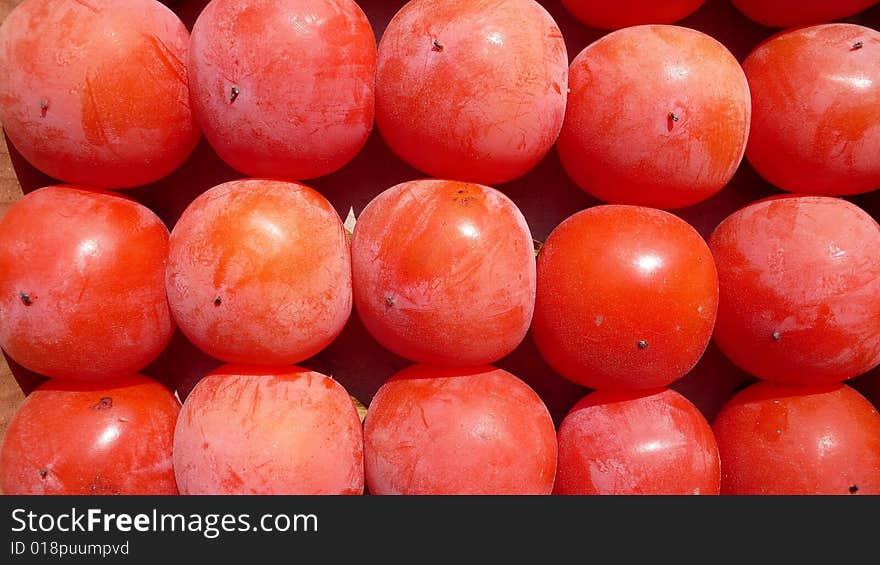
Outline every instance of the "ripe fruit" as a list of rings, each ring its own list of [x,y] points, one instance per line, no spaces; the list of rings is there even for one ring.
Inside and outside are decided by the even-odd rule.
[[[552,420],[543,403],[535,392],[511,373],[489,366],[461,369],[414,365],[398,373],[381,387],[370,404],[364,425],[366,479],[371,494],[549,494],[552,488],[556,466],[556,439]]]
[[[166,280],[167,290],[173,314],[184,334],[197,346],[210,355],[227,362],[287,365],[304,360],[327,346],[341,331],[351,312],[351,277],[349,248],[341,221],[333,208],[319,193],[303,184],[269,180],[245,179],[221,184],[205,192],[190,204],[172,231]]]
[[[753,104],[753,121],[745,156],[760,175],[778,187],[793,192],[831,196],[869,192],[880,187],[880,67],[880,31],[852,24],[828,24],[781,32],[757,47],[746,59],[743,66],[751,88]]]
[[[585,48],[571,64],[568,107],[557,147],[562,164],[572,180],[588,193],[606,202],[668,208],[678,208],[702,201],[719,191],[732,177],[742,159],[748,135],[751,110],[748,83],[736,59],[723,45],[708,35],[683,27],[663,25],[646,25],[627,28],[608,34]]]
[[[173,394],[159,383],[138,374],[92,383],[52,380],[43,384],[28,395],[10,422],[0,456],[0,483],[4,494],[53,494],[76,495],[139,494],[174,495],[178,494],[172,464],[172,437],[180,406]]]
[[[712,426],[721,455],[722,473],[721,494],[880,494],[880,416],[868,401],[852,388],[839,384],[790,387],[758,382],[739,393],[724,406]]]
[[[669,389],[656,389],[640,392],[596,391],[586,396],[571,409],[558,430],[559,462],[554,494],[661,494],[674,495],[719,493],[721,476],[718,450],[710,426],[698,409],[684,397]]]
[[[126,188],[146,184],[164,177],[181,165],[193,150],[200,135],[191,113],[185,66],[189,34],[175,14],[156,0],[91,0],[82,3],[65,0],[26,0],[13,10],[0,27],[0,122],[13,145],[33,166],[61,181],[111,188]]]
[[[354,405],[344,388],[330,377],[295,366],[274,368],[225,365],[199,381],[184,403],[174,434],[174,468],[181,494],[363,494],[363,442],[360,420]]]
[[[763,0],[732,0],[733,4],[748,17],[754,21],[766,26],[777,27],[787,27],[802,26],[826,22],[847,17],[857,13],[875,4],[878,0],[774,0],[770,2]]]
[[[732,214],[715,229],[708,241],[717,265],[720,287],[720,300],[714,339],[721,350],[734,362],[748,372],[763,379],[788,384],[817,384],[845,380],[865,372],[880,362],[880,261],[876,258],[880,244],[880,226],[865,212],[845,200],[812,196],[789,196],[758,201]]]
[[[703,239],[687,223],[667,212],[635,206],[605,205],[581,211],[562,222],[551,234],[538,255],[536,304],[532,331],[541,356],[557,371],[570,380],[591,388],[635,389],[665,386],[688,372],[699,360],[709,341],[715,319],[718,296],[717,276],[711,254]]]
[[[364,145],[373,125],[376,43],[370,24],[357,4],[351,0],[213,0],[203,9],[194,26],[188,66],[194,111],[208,141],[222,159],[232,167],[248,175],[304,180],[329,174],[349,162]]]
[[[355,227],[352,242],[352,265],[355,303],[364,325],[381,344],[393,352],[418,362],[446,365],[466,366],[494,362],[512,351],[526,335],[534,308],[535,286],[535,265],[533,245],[528,226],[518,208],[503,194],[489,187],[453,181],[419,180],[400,184],[381,193],[364,209]]]
[[[90,380],[133,374],[155,359],[169,342],[174,328],[165,292],[164,277],[169,233],[155,213],[127,197],[101,190],[63,185],[41,188],[17,200],[0,222],[0,345],[17,363],[48,377]]]
[[[604,0],[562,0],[563,6],[579,20],[595,28],[613,30],[643,24],[670,24],[682,19],[694,12],[703,4],[705,0],[665,0],[661,2],[654,0],[618,0],[611,2]]]
[[[533,0],[447,2],[443,0],[411,0],[393,17],[380,41],[376,88],[376,123],[384,139],[395,153],[412,166],[434,177],[490,184],[513,180],[533,168],[548,152],[558,137],[565,111],[568,80],[566,47],[560,30],[546,10]]]

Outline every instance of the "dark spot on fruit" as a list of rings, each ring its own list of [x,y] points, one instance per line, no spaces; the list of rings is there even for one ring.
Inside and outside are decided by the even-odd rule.
[[[669,112],[667,116],[667,130],[670,131],[672,130],[675,123],[679,121],[679,116],[673,112]]]
[[[386,296],[384,300],[387,309],[388,308],[393,307],[395,302],[392,296]]]
[[[778,341],[781,339],[781,334],[778,330],[773,332],[771,337],[772,337],[773,340]]]
[[[39,103],[39,105],[41,112],[41,117],[44,118],[46,117],[47,111],[49,107],[49,102],[45,99],[41,99]]]
[[[231,104],[232,103],[236,100],[240,93],[240,89],[236,86],[231,87],[231,92],[229,100]]]
[[[848,488],[849,493],[852,494],[856,494],[859,490],[859,489],[858,485],[854,484]]]
[[[444,45],[443,45],[436,39],[434,39],[432,43],[432,50],[436,52],[442,52],[444,49]]]
[[[111,397],[102,397],[99,402],[94,405],[92,409],[99,410],[103,410],[107,409],[112,408],[113,402]]]
[[[561,94],[561,88],[559,84],[555,82],[552,85],[553,88],[557,94]]]
[[[643,340],[639,340],[637,344],[639,349],[645,349],[648,347],[648,343],[647,340],[641,339]]]
[[[851,50],[856,50],[861,49],[864,45],[862,41],[858,41],[852,45]]]
[[[19,292],[19,297],[21,301],[25,306],[29,306],[33,303],[32,299],[29,294],[22,291]]]
[[[217,296],[213,301],[213,303],[215,307],[220,306],[222,302],[222,298],[219,296]]]
[[[39,475],[41,479],[45,479],[46,478],[48,474],[48,470],[46,469],[42,469],[39,471]]]

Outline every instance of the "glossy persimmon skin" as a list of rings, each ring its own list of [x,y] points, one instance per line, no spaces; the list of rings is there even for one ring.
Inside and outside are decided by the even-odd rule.
[[[662,208],[677,208],[697,203],[717,193],[732,177],[741,162],[748,138],[751,110],[749,88],[740,65],[726,47],[711,37],[696,30],[671,25],[646,25],[626,28],[610,33],[586,47],[572,62],[569,81],[570,91],[565,121],[556,146],[563,166],[575,183],[591,195],[608,203],[641,205]]]
[[[637,206],[605,205],[583,210],[563,221],[550,235],[538,255],[536,306],[532,324],[532,332],[539,351],[548,364],[566,378],[589,388],[642,389],[664,386],[676,380],[694,367],[706,348],[714,326],[718,297],[718,281],[712,256],[705,242],[689,224],[667,212]]]
[[[686,17],[696,11],[706,0],[667,0],[660,2],[653,0],[620,0],[612,2],[605,0],[562,0],[562,5],[578,19],[586,24],[599,29],[614,30],[637,25],[650,24],[671,24]]]
[[[569,411],[558,430],[559,462],[553,494],[568,495],[719,495],[721,478],[719,452],[709,424],[697,408],[683,396],[671,389],[653,389],[639,392],[599,391],[588,394]]]
[[[44,376],[70,379],[91,380],[130,375],[153,361],[170,341],[174,326],[165,292],[164,279],[169,233],[162,221],[146,207],[118,193],[69,185],[58,185],[37,189],[18,200],[0,221],[0,345],[16,362]]]
[[[364,493],[363,438],[360,420],[352,400],[344,388],[330,377],[295,366],[283,367],[265,367],[225,365],[212,372],[198,383],[184,402],[174,434],[174,469],[181,494],[291,494],[356,495]]]
[[[863,373],[880,363],[880,263],[877,259],[877,250],[880,246],[880,226],[863,210],[842,199],[817,196],[788,196],[761,200],[732,214],[714,230],[709,240],[719,273],[720,299],[714,341],[729,358],[746,371],[763,379],[786,384],[817,384],[841,381]]]
[[[734,396],[723,408],[713,423],[713,429],[720,451],[722,470],[721,494],[768,495],[818,494],[835,495],[880,493],[880,416],[870,402],[849,386],[841,384],[802,386],[782,386],[760,381]]]
[[[546,10],[533,0],[447,2],[443,0],[415,0],[404,5],[389,23],[380,41],[376,88],[376,124],[384,140],[401,159],[430,176],[492,185],[517,178],[533,168],[549,152],[559,134],[564,116],[568,83],[566,46],[559,28]]]
[[[200,349],[218,359],[232,363],[288,365],[304,360],[326,347],[341,331],[352,311],[350,254],[345,232],[339,217],[328,201],[316,191],[299,183],[271,180],[245,179],[225,183],[209,189],[189,205],[173,229],[170,239],[166,285],[172,312],[184,334]]]
[[[240,172],[253,176],[303,180],[326,175],[348,163],[364,145],[373,126],[376,41],[366,16],[353,0],[213,0],[204,8],[194,26],[188,66],[195,115],[210,144],[224,161]]]
[[[133,375],[96,382],[49,380],[29,394],[11,420],[4,439],[0,461],[0,484],[6,495],[99,495],[122,494],[178,495],[172,463],[172,439],[180,404],[173,394],[159,382],[140,375]]]
[[[396,185],[377,196],[363,211],[357,221],[352,237],[352,269],[355,306],[365,326],[378,342],[394,353],[417,362],[456,366],[478,365],[493,362],[510,353],[526,336],[534,309],[535,287],[534,248],[528,225],[516,205],[499,191],[485,186],[454,181],[418,180]]]
[[[195,147],[200,135],[191,111],[185,65],[190,35],[181,21],[171,10],[155,0],[90,0],[86,3],[67,0],[28,0],[18,5],[0,26],[0,120],[12,144],[32,165],[50,176],[65,182],[110,188],[127,188],[146,184],[166,176],[182,164]]]
[[[399,372],[382,386],[371,401],[364,424],[366,482],[371,494],[435,495],[440,494],[550,494],[555,476],[557,452],[554,426],[546,406],[532,389],[512,374],[491,366],[464,368],[442,368],[423,365],[413,365]]]
[[[865,193],[880,188],[880,67],[880,31],[853,24],[825,24],[781,32],[758,46],[744,61],[743,66],[751,88],[753,104],[753,121],[745,156],[758,173],[772,184],[790,192],[831,196]]]
[[[875,4],[878,0],[774,0],[770,2],[763,0],[732,0],[733,4],[746,16],[756,22],[769,27],[791,27],[817,24],[851,16]]]

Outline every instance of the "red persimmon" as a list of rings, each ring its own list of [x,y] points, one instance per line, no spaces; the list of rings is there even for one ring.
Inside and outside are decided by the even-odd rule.
[[[863,210],[842,199],[814,196],[789,196],[762,200],[733,213],[714,230],[708,241],[717,265],[720,287],[720,301],[713,339],[728,357],[747,372],[764,379],[786,384],[814,384],[841,381],[863,373],[880,363],[880,261],[876,258],[880,244],[880,226]]]
[[[690,494],[719,494],[721,478],[718,449],[709,424],[697,408],[680,394],[669,389],[639,392],[597,391],[589,394],[573,407],[563,421],[558,431],[559,459],[554,494],[612,494],[616,495],[655,494],[679,495]]]
[[[689,224],[667,212],[637,206],[605,205],[584,210],[563,221],[550,235],[538,256],[536,303],[532,331],[541,356],[560,374],[573,381],[591,388],[637,389],[664,386],[684,375],[697,363],[709,342],[715,319],[718,296],[718,281],[712,256],[704,240]]]
[[[21,365],[45,376],[86,380],[129,375],[143,368],[160,354],[170,340],[174,327],[165,292],[164,277],[169,235],[166,227],[152,211],[127,197],[101,190],[64,185],[41,188],[17,200],[0,222],[0,346]]]
[[[135,494],[174,495],[178,494],[172,463],[172,439],[180,404],[171,392],[159,383],[140,375],[109,379],[98,383],[50,380],[29,394],[10,422],[0,455],[0,483],[4,494],[61,494],[78,495]]]
[[[366,16],[353,0],[213,0],[203,9],[194,26],[188,66],[194,111],[208,141],[222,159],[232,167],[248,175],[304,180],[329,174],[349,162],[365,144],[373,125],[376,41]]]
[[[703,4],[706,0],[616,0],[612,2],[605,0],[562,0],[563,6],[579,20],[595,28],[613,30],[643,24],[670,24],[682,19],[694,12]]]
[[[327,376],[294,366],[273,368],[226,365],[212,372],[198,383],[184,402],[174,434],[174,469],[181,494],[362,494],[364,482],[363,465],[363,442],[361,422],[352,399],[341,385]]]
[[[562,164],[573,181],[591,195],[610,203],[643,205],[661,208],[678,208],[702,201],[716,193],[730,180],[741,162],[746,145],[751,114],[749,88],[742,70],[734,56],[718,41],[696,30],[670,25],[646,25],[630,27],[608,34],[585,48],[571,63],[568,107],[557,147]]]
[[[533,243],[526,220],[512,201],[497,190],[484,186],[453,181],[419,180],[400,184],[381,193],[364,209],[355,226],[352,242],[352,267],[355,304],[365,326],[380,343],[394,353],[418,362],[463,366],[494,362],[512,351],[525,337],[533,314],[535,291],[535,264]]]
[[[513,180],[533,168],[554,145],[563,121],[568,87],[567,54],[562,34],[552,17],[535,0],[474,0],[453,3],[445,0],[412,0],[393,17],[380,40],[376,87],[376,125],[390,148],[406,162],[430,176],[490,184]]]
[[[830,196],[863,193],[880,188],[880,64],[880,32],[863,26],[848,24],[826,24],[781,32],[761,44],[745,59],[743,66],[752,92],[753,116],[746,157],[757,172],[773,185],[792,192]]]
[[[174,12],[155,0],[90,0],[86,3],[67,0],[27,0],[18,5],[0,26],[0,122],[13,145],[31,164],[52,177],[68,182],[111,188],[126,188],[146,184],[168,175],[185,161],[201,136],[191,113],[185,65],[190,35]]]
[[[381,387],[370,403],[364,424],[366,481],[372,494],[550,494],[554,482],[557,454],[555,432],[551,417],[539,396],[528,386],[510,373],[490,366],[460,369],[414,365],[398,373]]]
[[[282,181],[247,179],[224,183],[208,190],[190,204],[173,229],[170,242],[166,283],[171,309],[183,333],[198,347],[210,355],[226,362],[286,365],[302,361],[323,349],[340,333],[350,314],[352,305],[350,255],[344,229],[338,215],[328,201],[316,191],[302,184]]]
[[[843,384],[820,385],[796,387],[757,383],[734,396],[722,409],[712,425],[720,452],[722,469],[721,494],[880,494],[880,416],[870,403],[856,391]]]
[[[817,24],[851,16],[875,4],[878,0],[775,0],[771,1],[763,0],[732,0],[733,4],[744,14],[755,22],[772,27],[790,27]]]

